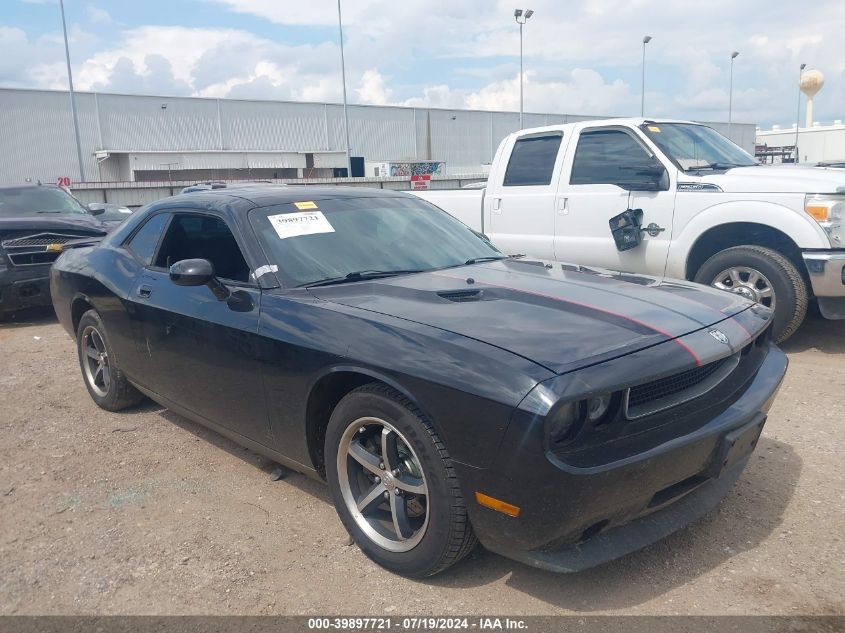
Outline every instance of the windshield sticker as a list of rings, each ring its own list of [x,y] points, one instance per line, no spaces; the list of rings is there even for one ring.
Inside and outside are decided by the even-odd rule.
[[[321,211],[304,212],[283,214],[268,216],[268,219],[278,235],[279,239],[315,234],[334,232],[334,229]]]
[[[255,278],[259,278],[266,274],[273,272],[278,272],[278,265],[263,265],[255,270],[254,273]]]
[[[313,209],[317,209],[318,207],[315,202],[311,201],[303,201],[299,202],[294,202],[295,207],[300,210]]]
[[[660,128],[658,126],[654,126],[650,125],[649,127],[648,125],[648,130],[652,132],[659,133],[661,132]]]

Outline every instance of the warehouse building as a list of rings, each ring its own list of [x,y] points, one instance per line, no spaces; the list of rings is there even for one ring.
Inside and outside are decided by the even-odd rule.
[[[347,176],[342,105],[335,104],[127,95],[96,93],[76,93],[83,162],[84,179],[79,172],[69,92],[0,88],[0,184],[15,184],[28,181],[55,182],[62,176],[77,182],[167,182],[218,179],[271,179],[334,178]],[[481,174],[489,164],[501,139],[519,128],[519,113],[403,107],[350,105],[348,109],[353,176],[386,177],[425,171],[439,175]],[[525,128],[597,118],[581,115],[525,113]],[[734,123],[731,133],[737,143],[753,153],[755,125]],[[712,124],[718,131],[727,132],[727,124]]]

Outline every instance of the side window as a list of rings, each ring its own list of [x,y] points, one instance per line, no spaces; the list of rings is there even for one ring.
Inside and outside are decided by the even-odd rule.
[[[199,258],[209,260],[214,267],[215,274],[221,278],[241,282],[248,282],[250,272],[238,244],[225,222],[217,217],[196,214],[178,213],[174,217],[163,239],[155,261],[156,267],[167,268],[179,260]]]
[[[503,186],[545,186],[551,183],[555,164],[562,138],[561,134],[554,134],[543,136],[532,136],[520,138],[515,142],[504,177]]]
[[[163,230],[170,216],[168,213],[159,213],[146,221],[146,222],[125,245],[137,256],[142,260],[145,266],[149,266],[151,262]]]
[[[658,161],[647,152],[645,148],[627,133],[619,130],[601,130],[582,133],[579,139],[573,162],[570,184],[633,184],[653,181],[653,171],[660,166]]]

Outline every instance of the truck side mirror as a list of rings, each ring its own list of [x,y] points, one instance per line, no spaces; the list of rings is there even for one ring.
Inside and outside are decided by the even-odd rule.
[[[637,247],[641,242],[641,227],[643,215],[642,209],[627,209],[627,210],[609,220],[610,229],[614,239],[617,250],[623,252]]]

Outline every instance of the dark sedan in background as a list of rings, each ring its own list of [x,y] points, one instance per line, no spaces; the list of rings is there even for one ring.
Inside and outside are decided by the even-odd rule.
[[[622,555],[656,540],[702,515],[729,491],[754,448],[786,368],[786,358],[770,341],[771,312],[740,297],[685,282],[666,281],[504,256],[485,239],[438,208],[406,194],[368,189],[262,187],[192,193],[163,200],[137,212],[97,246],[65,251],[51,270],[51,291],[58,318],[77,343],[84,384],[97,405],[113,412],[139,402],[144,395],[289,467],[327,480],[340,519],[362,550],[376,562],[399,573],[418,577],[436,574],[462,558],[476,544],[536,566],[558,571],[576,571]]]

